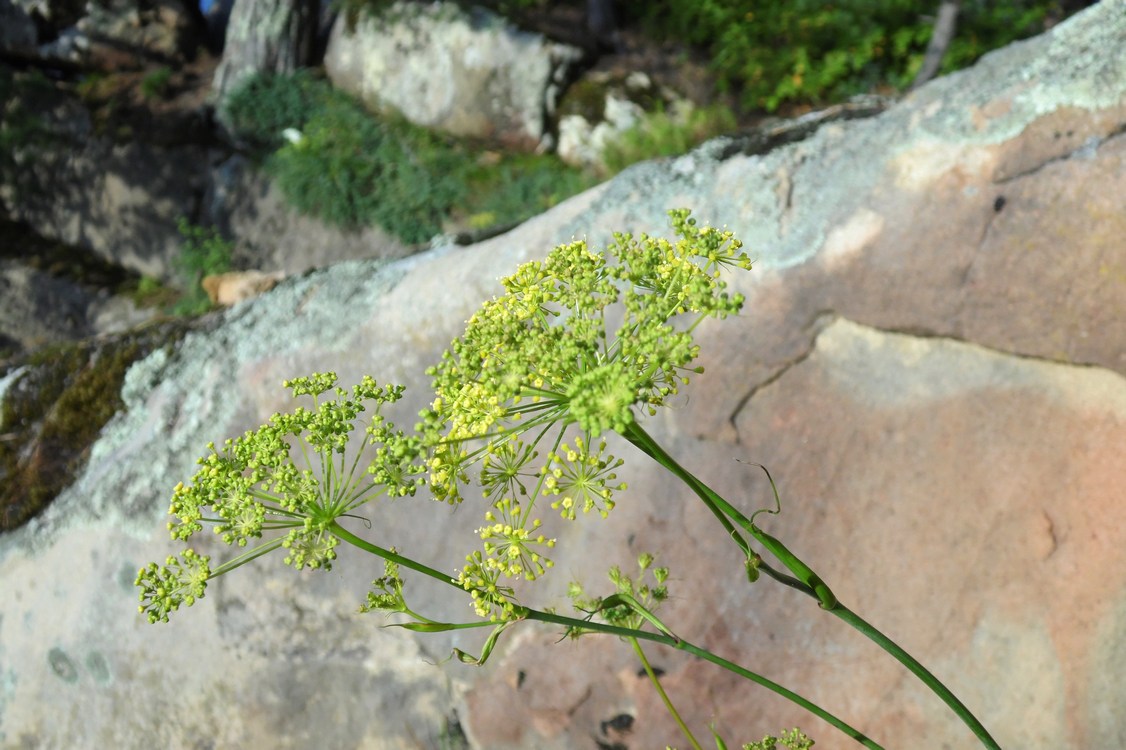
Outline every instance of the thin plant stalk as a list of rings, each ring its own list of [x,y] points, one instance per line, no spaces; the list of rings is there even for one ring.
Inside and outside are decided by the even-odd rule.
[[[634,421],[623,435],[629,441],[672,473],[697,494],[713,514],[728,517],[772,551],[801,581],[783,582],[817,599],[822,607],[867,637],[907,668],[948,706],[989,750],[1000,750],[1000,746],[968,708],[936,677],[904,649],[838,601],[821,579],[802,561],[779,542],[763,532],[746,516],[678,463],[638,424]],[[739,537],[732,536],[745,554],[750,554]]]
[[[659,678],[650,664],[637,638],[631,636],[628,640],[641,662],[646,673],[661,699],[666,709],[673,718],[687,739],[695,750],[702,750],[701,746],[682,718],[664,689]]]
[[[885,750],[880,745],[839,718],[800,695],[771,680],[692,643],[674,636],[561,615],[520,606],[518,610],[520,619],[562,625],[572,634],[591,632],[649,641],[670,647],[699,657],[765,688],[790,701],[826,722],[870,750]],[[456,579],[449,575],[411,559],[371,543],[349,531],[334,521],[327,528],[341,540],[363,550],[462,590]]]

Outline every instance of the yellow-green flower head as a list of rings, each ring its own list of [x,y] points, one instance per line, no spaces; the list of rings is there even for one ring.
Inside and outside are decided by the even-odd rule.
[[[211,576],[210,557],[197,555],[192,549],[186,549],[179,558],[169,556],[164,567],[151,563],[139,571],[134,584],[141,589],[139,611],[147,616],[149,623],[168,622],[168,615],[182,605],[191,606],[198,599],[203,598],[208,580]]]
[[[168,613],[202,595],[204,581],[275,549],[284,548],[286,565],[330,569],[339,540],[329,529],[333,521],[381,495],[396,497],[413,494],[425,476],[421,438],[405,436],[379,413],[383,405],[401,399],[402,386],[380,386],[368,376],[349,391],[338,387],[336,373],[318,373],[283,383],[296,396],[312,397],[312,409],[301,406],[286,414],[275,414],[266,424],[224,444],[220,450],[212,443],[190,485],[178,484],[174,491],[169,513],[176,519],[168,525],[174,539],[186,540],[209,523],[226,544],[251,548],[212,571],[204,558],[186,552],[183,561],[144,570],[138,580],[150,619],[166,621]],[[362,432],[376,454],[370,465],[360,466],[361,441],[351,441],[362,414],[368,417]]]
[[[732,233],[697,226],[686,210],[669,212],[677,242],[619,233],[605,252],[594,252],[581,240],[556,247],[543,262],[528,262],[503,281],[506,294],[488,302],[469,320],[466,330],[432,371],[436,398],[427,419],[445,441],[485,440],[553,423],[576,423],[593,437],[607,430],[621,431],[634,419],[634,406],[659,407],[688,380],[692,360],[699,354],[690,332],[703,318],[727,316],[741,309],[742,296],[728,294],[720,271],[723,266],[751,267]],[[623,301],[625,317],[615,331],[607,330],[607,307]],[[673,326],[672,319],[687,315],[683,325]]]
[[[627,432],[641,408],[652,412],[687,383],[699,349],[691,337],[695,326],[708,317],[721,318],[739,311],[743,299],[727,293],[721,267],[751,267],[731,233],[697,226],[686,210],[669,212],[677,242],[618,233],[606,251],[594,251],[583,240],[560,245],[543,260],[526,263],[502,281],[505,294],[484,303],[431,372],[436,396],[417,427],[428,453],[429,488],[436,499],[460,503],[472,470],[491,506],[479,531],[484,550],[471,554],[458,580],[473,594],[477,611],[502,620],[512,598],[498,594],[500,577],[539,578],[551,565],[544,553],[554,542],[539,531],[540,521],[531,514],[537,500],[546,494],[565,520],[593,511],[604,517],[614,506],[613,494],[624,488],[613,472],[622,462],[606,454],[603,432]],[[564,430],[574,424],[584,433],[570,445],[562,443]]]

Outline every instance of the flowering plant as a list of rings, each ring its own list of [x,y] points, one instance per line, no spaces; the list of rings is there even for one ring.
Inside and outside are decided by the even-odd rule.
[[[569,589],[576,616],[526,606],[515,593],[515,581],[538,581],[550,572],[556,541],[545,533],[545,513],[573,523],[581,516],[608,516],[626,486],[615,474],[624,461],[608,453],[604,434],[615,431],[681,481],[710,510],[745,559],[741,576],[752,582],[764,575],[812,597],[824,609],[858,629],[906,665],[959,715],[987,748],[998,745],[950,691],[892,641],[846,608],[807,564],[754,522],[761,510],[747,516],[676,462],[641,425],[703,369],[692,365],[700,350],[692,335],[702,321],[737,314],[745,300],[726,291],[725,272],[752,266],[732,233],[698,225],[686,209],[668,212],[677,241],[618,233],[604,253],[593,252],[583,241],[557,246],[544,261],[527,262],[503,282],[505,294],[484,304],[432,369],[434,398],[411,433],[401,431],[380,414],[383,406],[401,399],[403,387],[377,384],[370,376],[347,392],[330,372],[287,381],[295,397],[310,396],[314,406],[274,415],[265,425],[208,451],[190,485],[176,485],[171,506],[173,539],[186,541],[208,524],[240,553],[218,566],[189,548],[163,565],[150,564],[138,574],[142,612],[153,623],[203,597],[209,580],[280,548],[287,566],[330,569],[341,541],[383,558],[385,569],[360,609],[405,614],[404,627],[421,632],[492,627],[478,657],[455,649],[455,656],[465,663],[484,664],[504,631],[518,622],[536,621],[560,626],[571,637],[595,633],[617,635],[631,644],[662,700],[694,749],[701,746],[677,712],[640,645],[646,641],[689,652],[788,698],[870,749],[881,746],[834,715],[780,685],[675,634],[656,614],[667,595],[668,570],[643,553],[636,578],[612,568],[613,593],[590,597],[575,583]],[[383,547],[344,528],[338,519],[355,515],[375,498],[426,495],[451,504],[464,503],[471,489],[486,502],[479,547],[468,552],[460,571],[440,571],[389,546]],[[437,622],[409,608],[403,569],[439,580],[466,595],[479,619],[463,623]],[[810,746],[797,730],[744,747]],[[363,446],[375,457],[360,466]],[[353,437],[362,423],[364,440]],[[759,547],[778,561],[765,560]]]

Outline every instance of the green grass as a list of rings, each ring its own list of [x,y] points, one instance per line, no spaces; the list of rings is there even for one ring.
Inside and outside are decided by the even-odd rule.
[[[446,137],[411,124],[401,118],[371,113],[359,102],[306,72],[291,75],[255,77],[233,94],[227,112],[237,138],[249,146],[292,206],[329,224],[348,229],[378,225],[408,243],[422,243],[463,221],[470,229],[521,221],[592,185],[593,178],[551,156],[501,155],[494,164],[482,165],[479,145]]]
[[[629,165],[640,161],[683,154],[709,138],[734,129],[736,125],[735,117],[730,110],[722,106],[693,109],[685,115],[680,116],[661,110],[645,116],[633,127],[608,144],[602,154],[603,161],[609,174],[616,174]]]
[[[166,66],[162,66],[145,75],[140,84],[140,90],[143,97],[150,100],[155,99],[163,99],[168,95],[170,88],[170,81],[172,74],[172,70]]]
[[[205,276],[223,273],[230,271],[232,244],[223,238],[214,228],[208,229],[192,224],[182,217],[177,224],[184,241],[176,265],[186,284],[184,295],[172,305],[170,312],[175,315],[196,315],[208,311],[213,305],[200,284]],[[152,293],[156,291],[151,285],[146,285],[146,293]]]

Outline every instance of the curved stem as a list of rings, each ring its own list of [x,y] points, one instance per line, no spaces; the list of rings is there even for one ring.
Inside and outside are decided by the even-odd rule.
[[[328,530],[342,540],[368,552],[407,568],[449,584],[460,590],[463,590],[454,577],[391,551],[373,544],[342,527],[336,520],[328,525]]]
[[[830,612],[865,635],[898,660],[914,674],[955,712],[985,746],[991,750],[1000,750],[1000,746],[972,713],[944,684],[904,649],[862,618],[841,604]]]
[[[525,614],[525,619],[558,624],[573,628],[656,642],[701,658],[767,689],[788,700],[825,721],[843,733],[871,750],[883,750],[882,746],[845,722],[802,696],[763,676],[683,639],[677,640],[667,635],[567,617],[548,612],[529,610]]]
[[[774,554],[802,580],[796,580],[780,574],[785,580],[770,576],[819,600],[822,607],[870,639],[913,673],[954,712],[989,750],[1000,750],[999,746],[980,722],[954,694],[919,662],[895,642],[840,603],[820,578],[802,561],[777,540],[758,529],[750,519],[678,463],[635,421],[623,435],[624,437],[688,485],[714,514],[728,516]],[[759,566],[770,575],[767,566]],[[746,546],[739,544],[740,548],[747,552]],[[730,521],[723,526],[730,530]]]
[[[630,643],[641,662],[645,671],[658,693],[667,710],[695,750],[702,750],[701,746],[687,726],[669,698],[660,681],[650,664],[636,637],[632,637],[628,639]]]
[[[544,611],[521,607],[516,611],[521,619],[561,625],[573,633],[591,632],[650,641],[692,654],[770,690],[820,718],[871,750],[884,750],[881,746],[829,712],[798,694],[767,678],[687,641],[668,635],[575,618]],[[343,540],[361,549],[464,591],[456,579],[435,569],[369,542],[353,534],[334,521],[329,526],[329,530]]]

